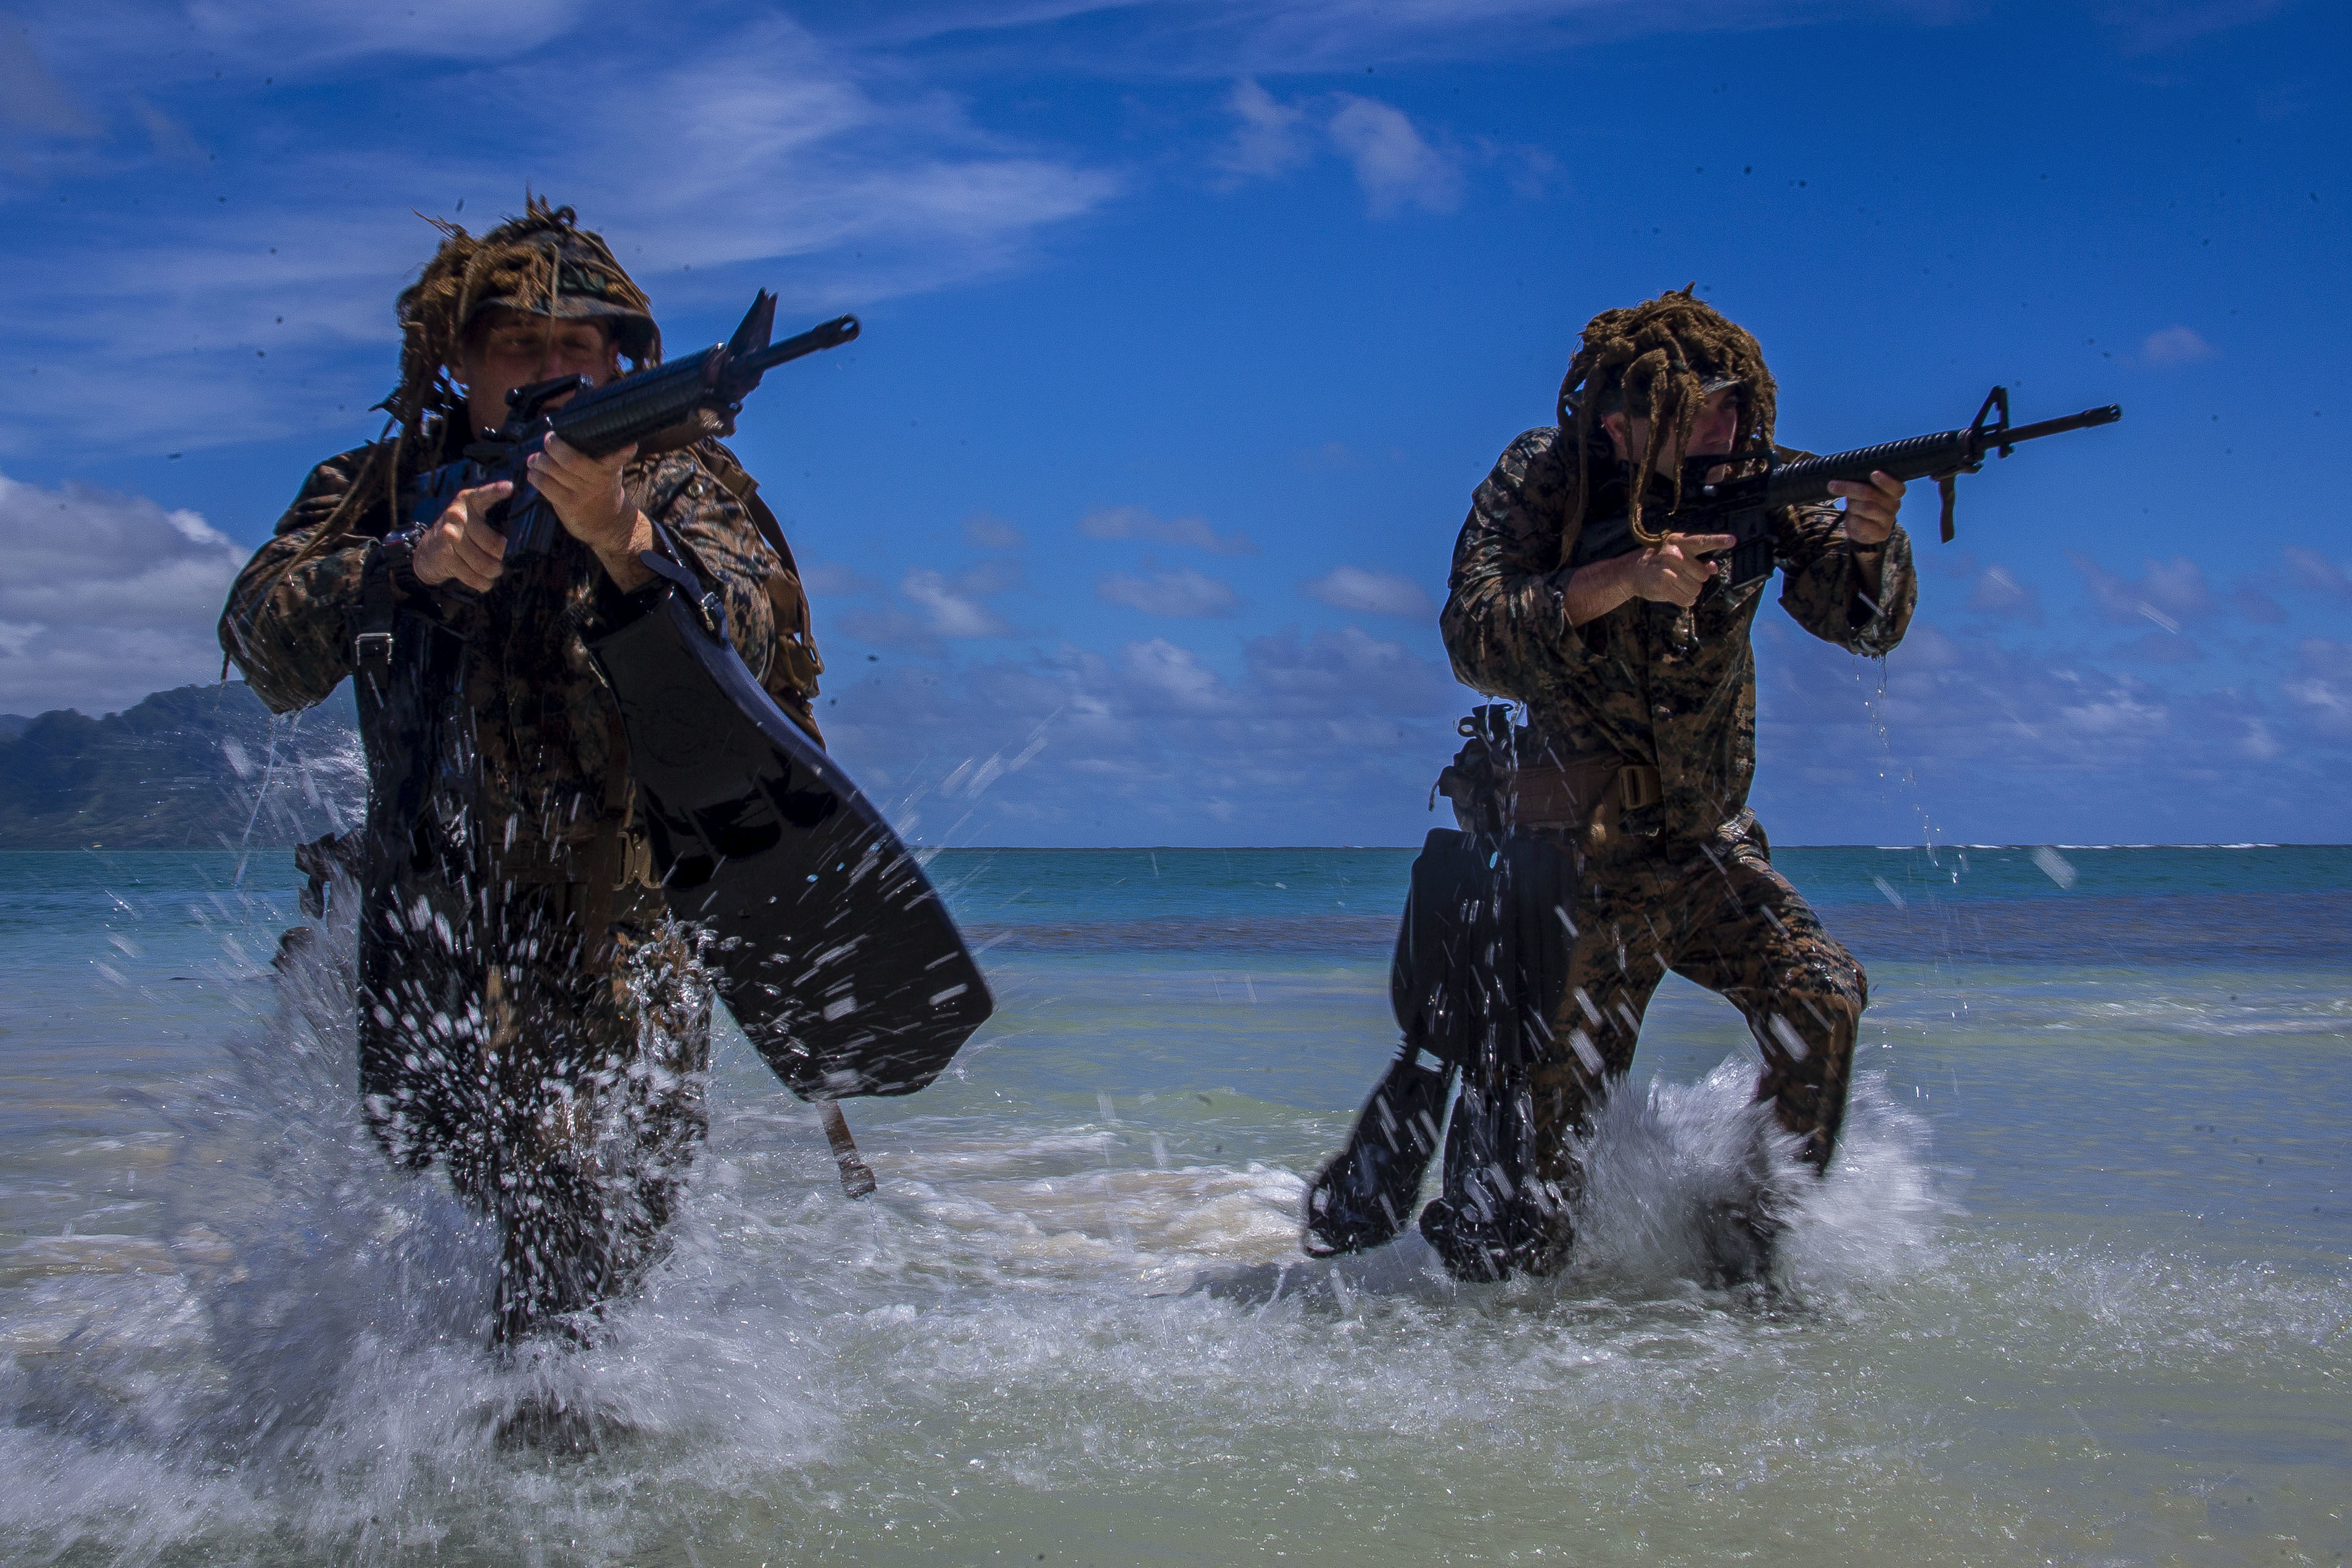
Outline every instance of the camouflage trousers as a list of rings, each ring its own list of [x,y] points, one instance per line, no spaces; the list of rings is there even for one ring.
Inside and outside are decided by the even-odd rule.
[[[1826,1171],[1843,1121],[1858,1023],[1867,1002],[1867,980],[1859,963],[1828,934],[1801,896],[1772,867],[1761,830],[1743,824],[1744,830],[1696,845],[1660,850],[1638,839],[1612,855],[1583,855],[1566,990],[1553,1025],[1553,1052],[1529,1072],[1534,1126],[1533,1163],[1538,1173],[1570,1193],[1578,1188],[1570,1140],[1586,1130],[1598,1097],[1630,1072],[1643,1016],[1668,970],[1723,996],[1740,1010],[1762,1056],[1756,1099],[1771,1102],[1780,1125],[1801,1141],[1801,1158]]]
[[[362,952],[362,1078],[368,1119],[393,1158],[414,1168],[442,1162],[457,1192],[497,1217],[500,1240],[497,1339],[509,1343],[625,1293],[655,1261],[708,1120],[702,1098],[709,1055],[710,992],[688,944],[647,889],[613,893],[577,883],[503,881],[470,899],[458,884],[404,889]]]

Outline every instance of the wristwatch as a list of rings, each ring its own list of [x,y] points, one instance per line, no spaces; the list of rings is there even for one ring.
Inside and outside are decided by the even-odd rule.
[[[397,596],[409,599],[425,597],[434,592],[432,585],[425,584],[416,574],[415,569],[415,552],[424,532],[423,527],[413,527],[386,535],[381,545],[389,582]]]

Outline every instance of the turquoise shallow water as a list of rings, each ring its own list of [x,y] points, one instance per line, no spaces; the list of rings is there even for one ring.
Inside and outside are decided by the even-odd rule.
[[[267,961],[294,906],[289,859],[208,855],[0,855],[0,1557],[9,1561],[772,1563],[807,1562],[2330,1563],[2352,1553],[2352,849],[1786,850],[1779,860],[1872,971],[1853,1132],[1793,1236],[1781,1296],[1766,1304],[1699,1288],[1684,1203],[1741,1114],[1745,1029],[1722,1004],[1676,983],[1654,1009],[1633,1084],[1603,1120],[1580,1264],[1559,1282],[1457,1290],[1412,1241],[1335,1269],[1297,1257],[1296,1202],[1391,1048],[1383,968],[1409,851],[943,852],[932,870],[985,950],[1000,1016],[933,1089],[850,1109],[882,1188],[863,1205],[840,1198],[815,1121],[729,1036],[713,1082],[714,1135],[674,1258],[603,1347],[549,1364],[494,1369],[465,1331],[487,1291],[485,1237],[430,1182],[385,1172],[352,1122],[347,1039],[289,1005]],[[488,1434],[520,1398],[556,1396],[602,1414],[609,1439],[588,1456],[496,1448]]]

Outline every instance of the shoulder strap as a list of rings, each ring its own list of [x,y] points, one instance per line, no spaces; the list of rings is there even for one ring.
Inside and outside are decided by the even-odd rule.
[[[813,712],[824,664],[814,640],[812,615],[794,556],[772,510],[758,497],[758,483],[722,443],[711,438],[697,445],[694,454],[714,479],[742,505],[762,538],[777,556],[782,571],[771,574],[764,586],[774,615],[775,647],[761,682],[782,710],[823,745],[823,739]]]
[[[699,444],[696,453],[713,478],[744,507],[763,539],[789,571],[798,577],[796,562],[772,510],[758,496],[759,481],[749,473],[728,447],[713,437]]]

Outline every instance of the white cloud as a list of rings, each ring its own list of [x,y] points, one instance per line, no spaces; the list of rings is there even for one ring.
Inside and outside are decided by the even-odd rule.
[[[28,713],[66,706],[94,712],[127,707],[153,690],[217,679],[221,661],[213,628],[245,553],[192,511],[168,512],[150,500],[68,486],[55,490],[0,478],[0,556],[9,563],[0,585],[0,709]]]
[[[2203,617],[2214,608],[2212,595],[2200,565],[2184,556],[2166,562],[2144,560],[2142,574],[2137,581],[2110,573],[2091,558],[2076,552],[2069,555],[2106,619],[2123,625],[2151,623],[2168,632],[2178,632],[2182,623]]]
[[[1360,709],[1387,714],[1430,715],[1468,706],[1469,697],[1440,667],[1412,653],[1402,643],[1375,638],[1353,626],[1300,639],[1295,629],[1253,640],[1244,647],[1244,658],[1255,682],[1276,700],[1282,711],[1301,716],[1344,713]]]
[[[1184,713],[1207,714],[1225,711],[1232,707],[1232,694],[1221,677],[1202,666],[1195,652],[1159,637],[1128,645],[1121,650],[1120,666],[1128,679],[1129,693],[1147,712],[1162,705]]]
[[[1267,177],[1282,174],[1305,163],[1312,155],[1305,111],[1278,101],[1255,80],[1245,79],[1235,84],[1227,104],[1240,123],[1216,160],[1218,166],[1238,176]]]
[[[1404,111],[1377,100],[1342,92],[1283,103],[1253,79],[1244,79],[1234,89],[1226,104],[1238,124],[1213,163],[1231,180],[1277,176],[1305,164],[1313,156],[1316,130],[1351,168],[1374,217],[1391,217],[1410,207],[1446,213],[1458,207],[1464,191],[1460,155],[1433,145]],[[1549,180],[1543,155],[1530,149],[1486,148],[1485,155],[1517,160],[1516,184],[1525,185],[1525,174],[1537,172],[1538,186]]]
[[[2300,711],[2299,716],[2311,731],[2330,741],[2352,742],[2352,644],[2318,637],[2305,638],[2298,647],[2306,671],[2302,678],[2286,682],[2282,689]]]
[[[1346,612],[1427,620],[1434,618],[1437,609],[1431,597],[1417,582],[1401,574],[1340,563],[1323,575],[1302,584],[1302,590],[1311,598]]]
[[[2150,333],[2144,342],[2141,353],[2144,363],[2158,368],[2168,368],[2197,363],[2215,357],[2217,352],[2198,332],[2185,326],[2173,326]]]
[[[1340,94],[1341,108],[1333,115],[1327,129],[1334,143],[1351,164],[1374,216],[1391,216],[1412,205],[1434,213],[1452,212],[1460,203],[1462,191],[1460,172],[1454,159],[1430,145],[1404,112],[1378,100]]]
[[[1213,646],[1197,649],[1161,637],[1129,641],[1108,655],[1073,647],[987,660],[845,662],[828,689],[824,719],[835,750],[899,822],[964,843],[1417,843],[1431,822],[1424,809],[1431,777],[1457,744],[1452,721],[1474,698],[1454,685],[1439,662],[1352,627],[1305,637],[1295,631],[1244,640],[1237,670]],[[1054,764],[1028,769],[1016,790],[996,789],[974,810],[942,784],[965,760],[1023,752],[1045,734]]]
[[[1237,604],[1234,591],[1227,582],[1187,568],[1157,572],[1144,578],[1121,573],[1110,573],[1097,580],[1096,595],[1106,602],[1124,605],[1154,615],[1174,617],[1206,617],[1232,616]]]
[[[992,567],[983,567],[960,574],[952,579],[933,569],[919,568],[908,571],[900,584],[899,593],[929,612],[928,630],[940,638],[988,638],[1013,636],[1013,628],[983,601],[985,596],[1012,587],[1017,579],[1013,574]]]
[[[1969,602],[1970,609],[2033,625],[2042,625],[2042,617],[2037,591],[2030,584],[2022,584],[2005,567],[1996,564],[1986,569],[1975,581]]]
[[[2283,548],[2283,555],[2290,570],[2303,584],[2341,597],[2352,597],[2352,580],[2341,567],[2318,552],[2300,546],[2289,545]]]
[[[1221,535],[1198,515],[1164,519],[1139,505],[1098,508],[1085,514],[1078,522],[1079,532],[1089,538],[1136,541],[1195,548],[1219,554],[1255,554],[1258,546],[1239,531]]]

